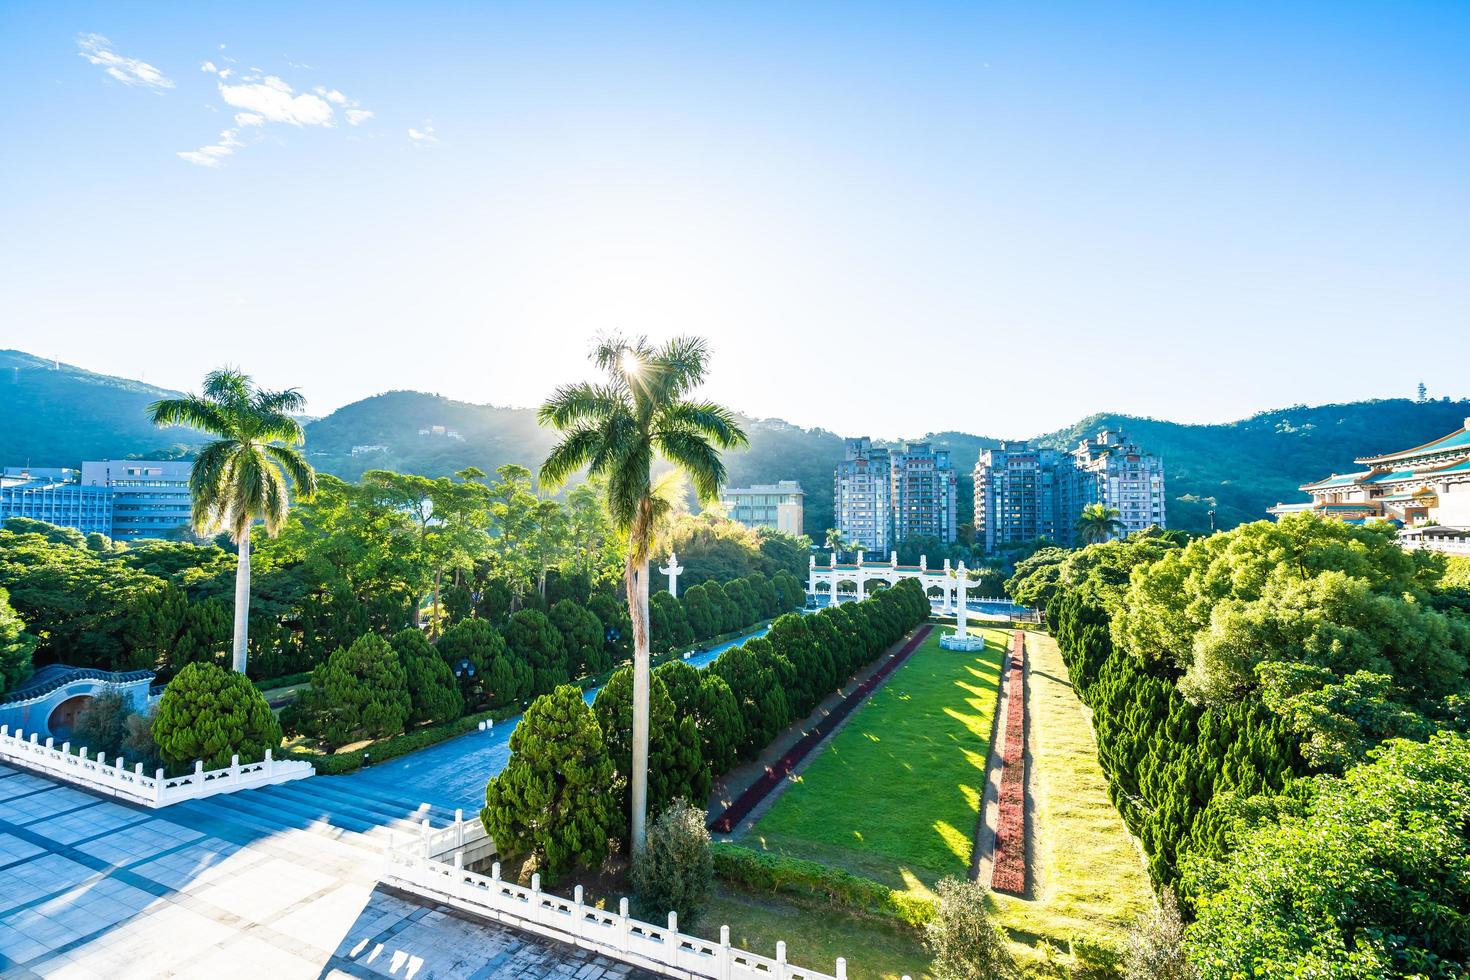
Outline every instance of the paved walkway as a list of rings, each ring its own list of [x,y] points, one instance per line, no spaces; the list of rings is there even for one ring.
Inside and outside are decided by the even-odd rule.
[[[151,811],[95,796],[16,768],[0,765],[0,973],[7,977],[119,978],[176,976],[278,978],[391,976],[408,980],[435,978],[640,978],[648,975],[579,950],[436,907],[375,887],[382,837],[418,814],[384,797],[361,802],[329,817],[312,814],[335,806],[308,787],[331,782],[323,777]]]

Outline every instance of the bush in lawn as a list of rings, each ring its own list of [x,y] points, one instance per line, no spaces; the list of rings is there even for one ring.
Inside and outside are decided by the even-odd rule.
[[[706,827],[707,813],[680,798],[674,800],[649,826],[644,847],[634,858],[631,879],[641,907],[650,920],[658,923],[670,910],[677,913],[680,930],[687,932],[695,925],[706,907],[713,878],[713,864],[710,835]]]
[[[330,746],[335,747],[361,739],[379,739],[402,732],[412,707],[405,671],[398,656],[385,640],[373,633],[365,633],[345,650],[338,648],[328,659],[313,670],[310,701],[315,717],[311,728]]]
[[[1101,937],[1077,935],[1070,940],[1072,963],[1067,972],[1068,980],[1124,980],[1122,951],[1111,940]]]
[[[238,754],[242,763],[260,761],[267,750],[280,746],[282,731],[264,697],[244,675],[206,663],[187,664],[167,686],[159,704],[151,732],[164,761],[177,769],[191,767],[196,760],[203,760],[205,770],[229,767],[232,755]]]
[[[1123,970],[1127,980],[1196,980],[1198,975],[1187,956],[1185,948],[1185,928],[1173,889],[1166,887],[1161,896],[1159,906],[1143,914],[1129,933],[1123,957]]]
[[[649,814],[658,814],[676,798],[705,800],[708,796],[711,782],[709,768],[704,763],[695,716],[677,713],[661,677],[656,674],[650,678],[650,729],[647,804]],[[632,667],[616,670],[596,695],[593,706],[614,769],[622,803],[619,811],[625,818],[630,813],[631,801],[629,780],[632,760]]]
[[[926,927],[928,945],[936,955],[931,970],[938,980],[972,980],[976,978],[1007,978],[1017,976],[1015,966],[1007,950],[1005,934],[992,922],[986,907],[986,890],[977,883],[950,877],[939,880],[936,889],[939,899],[937,915]]]
[[[678,649],[693,643],[693,635],[684,613],[682,604],[666,591],[657,591],[650,597],[649,622],[651,649],[656,652]]]
[[[748,758],[758,754],[791,720],[790,708],[777,676],[768,664],[768,659],[772,656],[769,643],[760,638],[753,638],[740,646],[724,651],[709,669],[726,682],[739,708],[744,730],[739,746],[739,757]]]
[[[721,632],[707,589],[701,583],[686,589],[681,599],[687,621],[695,639],[699,641],[707,640]]]
[[[562,637],[569,673],[574,677],[601,674],[610,668],[610,660],[604,649],[604,626],[597,616],[582,605],[570,599],[562,599],[551,607],[549,618]]]
[[[576,686],[564,685],[534,700],[510,736],[511,755],[503,771],[489,781],[481,821],[501,852],[508,855],[533,854],[543,869],[554,875],[576,866],[595,868],[607,857],[609,838],[621,822],[617,811],[619,796],[612,787],[614,772],[597,719]]]
[[[116,688],[108,687],[88,700],[76,716],[71,738],[76,745],[87,747],[94,756],[101,751],[112,757],[116,755],[127,734],[127,719],[134,711],[131,700]]]
[[[566,657],[561,635],[544,613],[533,609],[523,609],[512,616],[503,633],[506,646],[512,654],[526,662],[532,670],[532,693],[547,693],[568,680]]]
[[[700,737],[701,754],[711,776],[722,774],[734,766],[744,734],[744,727],[738,704],[724,679],[710,671],[697,670],[685,662],[676,660],[661,665],[652,673],[663,682],[674,705],[676,718],[692,717]]]
[[[446,723],[459,717],[464,712],[464,701],[451,668],[427,641],[421,630],[409,627],[394,635],[389,642],[399,657],[405,673],[410,700],[409,726],[426,722]]]

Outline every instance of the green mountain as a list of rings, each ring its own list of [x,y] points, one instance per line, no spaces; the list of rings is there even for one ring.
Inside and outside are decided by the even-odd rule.
[[[74,466],[84,459],[171,456],[202,441],[198,434],[186,429],[157,429],[145,418],[145,407],[153,401],[179,393],[131,380],[99,374],[13,350],[0,350],[0,465]]]
[[[1171,526],[1197,531],[1208,529],[1211,508],[1221,529],[1261,518],[1273,503],[1304,499],[1297,486],[1333,472],[1351,471],[1354,458],[1418,445],[1459,428],[1470,413],[1470,401],[1392,399],[1267,411],[1239,421],[1213,425],[1191,425],[1111,413],[1094,414],[1065,429],[1035,437],[1037,444],[1069,449],[1104,426],[1119,429],[1165,460]],[[466,403],[424,392],[392,391],[355,402],[307,425],[307,452],[318,469],[352,480],[373,467],[442,476],[472,464],[488,472],[508,462],[535,468],[552,444],[553,435],[537,425],[532,410]],[[183,429],[157,430],[147,423],[142,410],[152,400],[176,393],[11,351],[0,351],[0,465],[76,465],[83,458],[146,456],[184,451],[199,438]],[[750,448],[725,457],[732,485],[795,479],[806,489],[806,528],[817,539],[832,522],[832,467],[843,455],[842,437],[822,429],[806,429],[775,419],[746,419]],[[945,430],[915,438],[949,450],[958,473],[960,522],[971,520],[973,486],[971,473],[981,450],[999,445],[998,439]]]

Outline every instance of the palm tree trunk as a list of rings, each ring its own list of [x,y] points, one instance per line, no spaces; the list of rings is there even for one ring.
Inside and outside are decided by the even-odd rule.
[[[247,524],[238,543],[237,570],[235,592],[233,657],[233,669],[242,674],[246,673],[247,661],[248,623],[250,592],[250,528]]]
[[[631,798],[631,854],[640,852],[645,841],[650,715],[650,648],[648,628],[649,602],[648,573],[649,563],[647,559],[637,562],[630,556],[625,565],[625,581],[634,645],[633,682],[632,770],[630,774]]]
[[[438,638],[440,625],[440,598],[442,578],[442,570],[435,573],[433,592],[433,617],[430,629],[431,637]]]

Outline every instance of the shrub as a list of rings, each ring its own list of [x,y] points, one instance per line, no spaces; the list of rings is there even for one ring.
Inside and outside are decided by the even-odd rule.
[[[686,931],[697,922],[707,903],[713,876],[710,836],[705,824],[707,814],[681,798],[673,801],[650,825],[644,847],[634,858],[631,879],[644,914],[659,916],[671,910],[677,913],[681,930]]]
[[[36,639],[24,631],[24,623],[9,603],[9,594],[0,586],[0,693],[9,690],[27,679],[33,671],[32,655],[36,644]]]
[[[727,882],[753,890],[776,892],[823,899],[833,905],[893,918],[915,927],[923,926],[935,916],[935,903],[923,898],[891,889],[881,883],[815,862],[778,855],[728,843],[716,843],[711,847],[716,876]]]
[[[1189,961],[1185,949],[1185,928],[1173,889],[1164,888],[1158,907],[1142,915],[1129,933],[1123,957],[1123,971],[1127,980],[1195,980],[1197,973]]]
[[[451,668],[452,675],[464,661],[473,669],[473,673],[467,670],[457,676],[462,696],[467,703],[474,704],[487,699],[492,703],[507,703],[525,696],[529,691],[529,668],[525,673],[526,691],[498,689],[491,686],[489,679],[495,660],[506,657],[507,649],[504,640],[499,631],[485,619],[471,618],[459,621],[444,631],[435,647],[436,654]],[[502,682],[507,672],[502,672]],[[515,687],[513,678],[510,686]]]
[[[459,717],[464,712],[464,701],[453,673],[446,661],[438,655],[419,629],[409,627],[394,635],[389,642],[403,665],[410,701],[410,710],[407,721],[411,726],[427,722],[446,723]]]
[[[695,640],[705,641],[721,632],[708,592],[704,585],[695,585],[685,590],[681,600],[687,621]]]
[[[168,685],[160,701],[151,731],[164,762],[181,770],[202,759],[205,769],[226,768],[236,753],[242,763],[260,761],[267,750],[280,747],[281,729],[264,697],[244,675],[206,663],[192,663],[185,666]]]
[[[1122,951],[1112,942],[1104,938],[1078,935],[1071,938],[1070,945],[1073,962],[1068,972],[1069,980],[1124,980]]]
[[[570,599],[562,599],[551,607],[549,618],[560,634],[566,654],[569,673],[575,677],[601,674],[610,667],[609,657],[604,649],[604,628],[597,616],[580,604]]]
[[[123,755],[133,763],[143,763],[145,770],[151,771],[162,762],[153,732],[156,710],[145,713],[135,712],[129,714],[125,720],[125,733],[120,747]]]
[[[744,732],[739,745],[740,757],[754,756],[790,722],[790,710],[784,693],[776,675],[767,663],[770,652],[770,644],[758,637],[722,653],[709,669],[726,682],[740,710]]]
[[[650,727],[647,806],[650,814],[658,814],[676,798],[704,800],[708,797],[711,780],[700,749],[700,740],[694,716],[678,714],[661,678],[655,673],[650,679]],[[633,670],[624,666],[614,673],[598,693],[593,703],[593,711],[601,728],[608,755],[614,767],[621,798],[620,815],[631,813],[632,705]]]
[[[711,775],[723,774],[735,765],[744,735],[744,727],[738,704],[724,679],[711,671],[699,671],[683,661],[674,660],[654,669],[653,676],[662,680],[674,705],[677,718],[693,718],[700,740],[701,757]]]
[[[532,674],[532,693],[547,693],[568,680],[566,656],[561,635],[544,613],[533,609],[523,609],[511,617],[503,634],[506,645],[510,652],[530,666]]]
[[[1017,972],[1006,947],[1006,937],[990,918],[986,905],[987,891],[977,883],[950,877],[939,881],[936,888],[939,899],[938,912],[926,927],[927,941],[935,956],[932,971],[937,980],[972,980],[976,978],[1016,977]]]
[[[87,747],[93,755],[101,751],[113,757],[117,754],[127,733],[127,719],[134,711],[131,700],[116,688],[110,687],[89,699],[76,716],[71,739],[78,745]]]
[[[411,704],[406,675],[398,656],[385,640],[369,632],[360,637],[345,651],[340,648],[313,671],[309,702],[313,720],[307,724],[333,747],[362,738],[377,739],[401,732],[410,714]]]
[[[485,808],[481,812],[481,822],[500,850],[509,855],[531,853],[549,874],[558,874],[574,866],[597,867],[607,855],[610,836],[618,825],[617,797],[612,789],[613,769],[597,720],[576,686],[564,685],[534,700],[510,737],[511,756],[504,769],[487,783]]]

